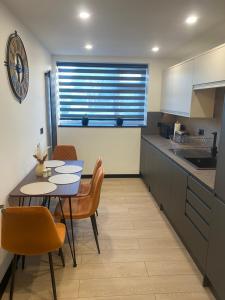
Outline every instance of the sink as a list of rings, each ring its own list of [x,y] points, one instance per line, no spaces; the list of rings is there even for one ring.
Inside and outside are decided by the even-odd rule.
[[[181,149],[170,149],[171,152],[176,155],[192,164],[195,168],[200,169],[216,169],[217,160],[216,157],[212,157],[210,151],[209,151],[206,149],[190,149],[192,148],[186,149]]]
[[[217,159],[213,157],[202,157],[198,158],[194,157],[184,157],[184,159],[188,161],[192,164],[199,169],[216,169]]]

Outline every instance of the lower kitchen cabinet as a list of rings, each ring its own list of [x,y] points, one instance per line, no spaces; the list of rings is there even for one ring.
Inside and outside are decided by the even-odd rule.
[[[146,140],[142,138],[141,145],[141,173],[144,180],[154,197],[157,203],[163,210],[176,231],[183,241],[200,270],[205,277],[211,284],[214,288],[220,300],[225,300],[225,203],[216,198],[211,190],[208,189],[196,179],[188,173],[159,150]]]
[[[140,170],[140,172],[142,177],[145,183],[151,192],[159,206],[163,206],[167,201],[168,196],[171,192],[171,186],[170,177],[171,173],[170,166],[171,162],[153,146],[142,137],[141,144]]]
[[[184,170],[158,150],[148,142],[142,138],[141,147],[141,173],[144,180],[158,204],[164,211],[180,235],[182,236],[184,223],[185,204],[186,198],[187,182],[188,174]]]
[[[225,300],[225,204],[218,199],[219,198],[214,198],[214,201],[212,209],[211,221],[209,237],[209,244],[207,260],[207,270],[206,272],[207,276],[215,290],[221,300]]]
[[[212,209],[212,205],[214,197],[213,193],[207,189],[195,179],[191,175],[188,178],[188,185],[186,201],[185,206],[185,229],[183,234],[185,243],[193,257],[195,261],[204,275],[206,274],[206,264],[208,247],[209,239],[209,233],[211,221]]]
[[[185,208],[187,185],[188,174],[181,168],[176,164],[169,160],[169,170],[167,180],[170,184],[171,191],[169,195],[167,195],[167,199],[164,200],[163,206],[165,213],[168,217],[181,238],[184,238],[185,229],[186,227]]]
[[[151,166],[149,165],[150,149],[151,146],[150,145],[146,140],[142,138],[141,140],[141,144],[140,161],[140,173],[142,177],[143,180],[148,188],[149,188],[149,180],[150,182],[149,174]]]
[[[166,162],[162,154],[156,149],[152,147],[151,152],[151,164],[152,168],[150,171],[150,190],[156,201],[159,206],[162,207],[162,205],[169,192],[168,189],[170,189],[170,186],[168,182],[168,175],[167,177],[168,170],[166,164]],[[163,185],[163,190],[162,188]]]
[[[196,263],[203,274],[205,274],[206,270],[206,260],[207,254],[208,242],[202,235],[199,231],[196,225],[194,224],[192,219],[194,219],[195,213],[191,206],[187,206],[186,213],[186,214],[188,213],[189,214],[185,216],[185,223],[186,223],[183,234],[183,240],[185,244],[190,252],[192,257]]]
[[[200,183],[186,172],[186,171],[147,141],[142,138],[142,148],[141,153],[145,153],[141,160],[142,175],[157,203],[163,210],[165,214],[185,244],[199,268],[204,275],[206,274],[206,264],[211,216],[211,208],[214,197],[212,192],[207,189]]]
[[[158,153],[158,150],[154,148],[151,144],[144,139],[142,137],[141,144],[141,149],[140,168],[140,172],[143,179],[146,185],[151,192],[155,198],[158,204],[160,205],[161,191],[160,192],[161,182],[161,169],[162,163]]]

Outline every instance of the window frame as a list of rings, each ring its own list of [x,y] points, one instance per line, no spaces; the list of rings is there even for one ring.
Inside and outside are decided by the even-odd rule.
[[[105,62],[107,63],[100,62],[94,63],[96,62],[84,62],[57,60],[55,64],[56,68],[56,78],[55,76],[56,84],[57,106],[57,127],[62,128],[119,128],[140,128],[147,127],[148,102],[149,96],[149,87],[150,81],[149,83],[150,74],[149,76],[150,70],[148,63],[117,63]],[[115,65],[115,67],[121,66],[122,67],[128,66],[132,69],[132,66],[137,68],[140,66],[145,67],[146,74],[145,75],[145,95],[143,109],[144,109],[143,116],[143,124],[131,124],[132,120],[128,118],[128,123],[131,123],[127,125],[125,119],[122,126],[118,126],[116,122],[116,118],[114,119],[104,119],[109,124],[98,124],[94,121],[95,124],[90,123],[94,120],[89,120],[89,124],[86,126],[82,124],[82,119],[78,120],[77,124],[66,124],[60,123],[60,109],[60,103],[59,105],[60,99],[59,93],[58,74],[59,74],[58,69],[58,64],[67,65],[69,66],[69,64],[78,66],[85,65],[92,65],[94,68],[94,65],[101,65],[102,67],[106,66],[107,67]],[[103,120],[102,118],[100,122]]]

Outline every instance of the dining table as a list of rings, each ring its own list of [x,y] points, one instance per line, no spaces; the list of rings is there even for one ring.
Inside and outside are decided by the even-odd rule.
[[[33,198],[40,198],[42,201],[42,205],[45,206],[50,207],[50,201],[59,201],[60,206],[62,215],[62,220],[66,227],[66,232],[69,245],[72,257],[73,262],[73,266],[76,267],[77,265],[76,261],[75,244],[74,230],[73,225],[72,201],[72,197],[76,196],[79,190],[80,183],[84,161],[80,160],[69,160],[65,162],[64,166],[77,166],[82,168],[81,171],[74,173],[79,176],[79,180],[75,182],[67,184],[56,184],[57,188],[53,191],[46,194],[38,194],[34,195],[21,192],[21,188],[28,184],[39,182],[48,182],[50,177],[41,177],[36,175],[35,171],[35,167],[31,170],[25,178],[10,192],[9,197],[18,200],[18,206],[24,206],[25,200],[28,199],[28,204],[30,207]],[[68,226],[65,219],[63,209],[63,201],[68,198],[69,204],[70,213],[70,217],[71,235],[69,232]],[[60,174],[54,169],[56,168],[51,168],[51,176]]]

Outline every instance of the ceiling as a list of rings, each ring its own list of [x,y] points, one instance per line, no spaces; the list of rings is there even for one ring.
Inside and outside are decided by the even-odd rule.
[[[222,43],[225,42],[225,0],[109,0],[12,0],[1,0],[36,36],[53,55],[87,55],[110,56],[154,57],[179,58],[188,57]],[[199,15],[199,20],[197,24],[191,26],[185,25],[185,18],[192,13]],[[91,13],[91,18],[87,21],[82,21],[78,18],[78,14],[82,9],[87,10]],[[83,48],[86,42],[92,43],[94,48],[90,51]],[[152,53],[151,48],[155,45],[159,45],[160,49],[159,53]]]

